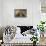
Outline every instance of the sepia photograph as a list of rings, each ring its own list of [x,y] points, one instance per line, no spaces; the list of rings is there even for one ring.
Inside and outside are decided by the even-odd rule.
[[[14,12],[14,16],[17,17],[26,17],[27,15],[27,9],[15,9]]]

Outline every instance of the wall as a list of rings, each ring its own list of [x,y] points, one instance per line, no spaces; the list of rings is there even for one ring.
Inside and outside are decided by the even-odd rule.
[[[31,25],[36,26],[38,23],[40,19],[40,0],[3,0],[3,22],[2,20],[3,24],[2,23],[3,26],[10,25]],[[27,9],[27,17],[23,18],[18,18],[14,17],[14,9]]]
[[[3,19],[2,12],[2,0],[0,0],[0,27],[2,24],[2,17]]]

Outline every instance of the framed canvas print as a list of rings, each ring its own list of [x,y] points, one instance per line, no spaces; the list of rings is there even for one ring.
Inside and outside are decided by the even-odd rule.
[[[27,9],[15,9],[14,12],[14,16],[17,17],[26,17],[27,15]]]

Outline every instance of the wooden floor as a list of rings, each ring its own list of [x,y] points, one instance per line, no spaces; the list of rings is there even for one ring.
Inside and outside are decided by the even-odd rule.
[[[46,45],[46,37],[41,37],[40,40],[39,44],[42,45]]]

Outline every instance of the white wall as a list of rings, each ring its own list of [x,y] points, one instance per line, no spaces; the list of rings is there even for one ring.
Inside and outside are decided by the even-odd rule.
[[[3,0],[3,25],[2,23],[3,26],[8,25],[31,25],[36,26],[38,23],[40,19],[40,0]],[[14,17],[14,9],[27,9],[27,17],[23,18],[18,18]]]
[[[2,17],[3,19],[2,14],[2,0],[0,0],[0,27],[2,24]]]

